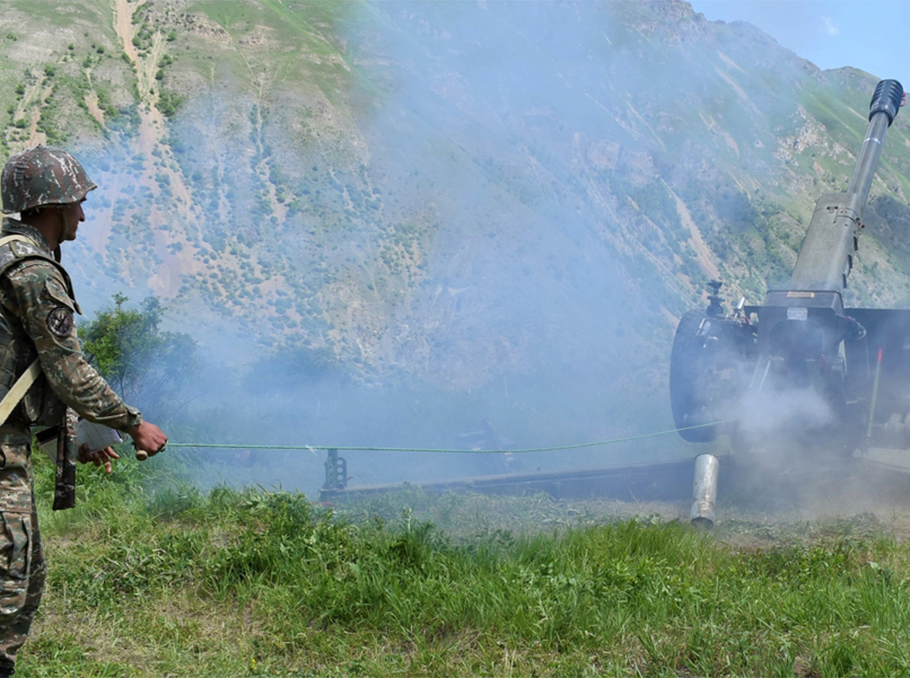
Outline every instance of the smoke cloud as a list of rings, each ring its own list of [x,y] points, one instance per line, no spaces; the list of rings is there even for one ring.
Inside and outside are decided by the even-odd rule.
[[[70,249],[81,292],[95,309],[126,281],[131,298],[160,294],[169,310],[167,328],[192,334],[208,361],[173,423],[172,440],[262,444],[526,448],[604,440],[672,428],[666,392],[667,364],[675,319],[702,299],[701,286],[718,263],[697,232],[718,241],[719,214],[750,227],[762,219],[741,196],[775,170],[773,117],[793,104],[780,98],[777,84],[799,77],[800,62],[788,53],[746,49],[695,17],[684,2],[672,5],[680,21],[668,22],[660,7],[633,3],[383,3],[356,5],[334,25],[337,52],[300,62],[298,75],[319,67],[322,81],[286,87],[254,59],[242,78],[225,66],[213,68],[208,81],[187,79],[195,89],[152,152],[127,133],[83,153],[90,170],[100,176],[96,217],[115,224],[108,240],[89,241]],[[520,456],[346,453],[353,484],[410,481],[509,471],[608,465],[693,454],[675,436],[583,452]],[[320,454],[250,450],[243,452],[200,452],[208,484],[224,479],[316,492],[323,479]],[[125,267],[119,257],[138,243],[154,254]],[[705,187],[728,184],[724,199],[712,204]],[[747,268],[732,255],[726,274]]]

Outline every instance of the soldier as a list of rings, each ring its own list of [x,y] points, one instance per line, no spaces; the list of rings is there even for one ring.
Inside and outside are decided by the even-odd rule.
[[[69,276],[60,263],[60,244],[76,238],[78,226],[85,219],[82,203],[95,187],[78,161],[65,151],[38,145],[11,157],[0,175],[3,213],[20,215],[19,220],[4,217],[0,237],[0,396],[8,395],[0,404],[0,531],[0,677],[12,675],[17,652],[24,642],[41,598],[45,577],[45,564],[38,526],[30,461],[32,427],[60,425],[57,495],[54,508],[66,508],[74,498],[72,481],[61,489],[60,463],[72,462],[72,434],[73,410],[86,419],[130,434],[136,448],[154,454],[162,450],[168,439],[156,425],[143,421],[139,411],[125,404],[81,354],[73,315],[80,312]],[[94,454],[83,448],[78,459],[104,465],[108,472],[114,453],[110,448]],[[5,420],[2,410],[12,404],[16,406]],[[23,396],[19,395],[30,379],[35,379]]]

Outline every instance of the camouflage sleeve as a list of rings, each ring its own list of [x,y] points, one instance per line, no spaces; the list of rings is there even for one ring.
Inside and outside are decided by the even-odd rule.
[[[35,344],[43,372],[53,390],[62,401],[87,420],[126,432],[142,421],[139,411],[126,405],[102,377],[86,360],[80,348],[74,321],[74,303],[67,292],[63,277],[53,264],[39,260],[29,260],[12,269],[6,276],[11,294],[8,298],[25,331]]]

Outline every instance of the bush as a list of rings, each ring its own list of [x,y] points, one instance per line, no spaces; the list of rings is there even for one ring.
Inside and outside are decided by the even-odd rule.
[[[127,297],[117,294],[113,296],[114,306],[99,313],[93,321],[79,328],[79,335],[86,353],[102,375],[111,383],[115,390],[129,400],[136,398],[144,403],[143,407],[163,414],[177,393],[192,381],[197,368],[196,345],[194,340],[186,334],[160,331],[159,327],[164,309],[156,297],[147,298],[138,309],[126,308]]]

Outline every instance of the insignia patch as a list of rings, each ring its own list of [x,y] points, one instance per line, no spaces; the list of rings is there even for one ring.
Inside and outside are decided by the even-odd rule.
[[[47,319],[47,324],[50,331],[55,335],[59,337],[69,337],[73,331],[74,325],[74,319],[72,311],[64,307],[58,307],[51,311]]]

